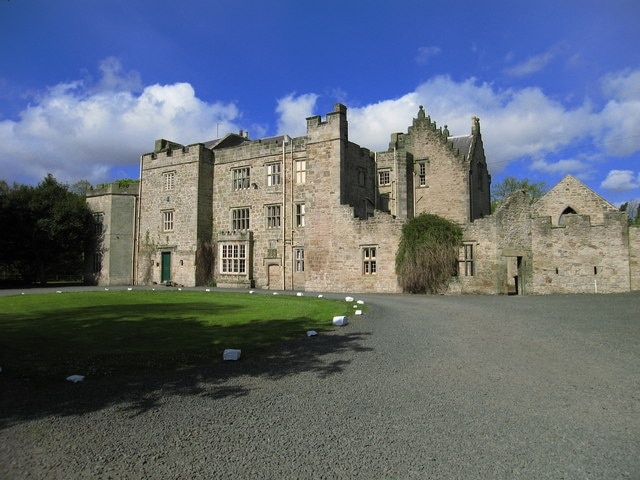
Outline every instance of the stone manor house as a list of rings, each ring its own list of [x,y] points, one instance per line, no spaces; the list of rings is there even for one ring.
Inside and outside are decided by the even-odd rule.
[[[170,283],[182,285],[308,291],[361,292],[401,292],[394,264],[403,222],[423,212],[437,214],[462,226],[464,233],[456,276],[452,277],[448,292],[497,294],[602,293],[640,290],[640,230],[628,225],[626,214],[569,175],[532,205],[524,191],[510,196],[493,215],[490,211],[490,179],[478,118],[472,117],[469,135],[452,136],[446,126],[438,128],[421,106],[406,133],[392,133],[387,151],[375,152],[350,142],[346,106],[337,103],[330,114],[307,118],[307,134],[300,137],[281,136],[251,140],[245,132],[187,146],[163,139],[156,141],[154,151],[140,156],[140,181],[128,186],[115,184],[88,192],[88,203],[102,223],[103,243],[92,268],[93,278],[101,285],[144,285]]]

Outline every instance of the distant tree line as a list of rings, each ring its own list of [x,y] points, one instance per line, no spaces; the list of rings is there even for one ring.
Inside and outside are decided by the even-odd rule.
[[[71,187],[58,182],[52,175],[48,175],[36,187],[14,183],[11,187],[5,180],[0,180],[0,224],[4,233],[0,236],[0,274],[3,279],[16,280],[26,284],[38,283],[43,284],[55,276],[72,276],[81,277],[85,270],[85,262],[94,251],[100,236],[100,232],[93,215],[86,202],[85,195],[88,182],[82,181]]]

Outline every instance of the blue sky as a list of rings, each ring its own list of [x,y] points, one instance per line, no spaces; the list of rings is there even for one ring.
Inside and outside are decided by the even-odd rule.
[[[569,172],[615,204],[640,198],[640,5],[637,0],[438,1],[424,0],[225,1],[104,0],[0,0],[0,180],[36,184],[48,173],[68,184],[83,179],[98,183],[126,177],[137,178],[139,155],[151,151],[157,137],[185,144],[208,140],[243,129],[253,138],[282,134],[304,135],[307,116],[327,114],[337,101],[347,105],[351,141],[373,150],[386,150],[391,132],[406,132],[421,104],[439,125],[447,124],[452,135],[469,134],[473,114],[479,117],[493,184],[510,175],[553,185]]]

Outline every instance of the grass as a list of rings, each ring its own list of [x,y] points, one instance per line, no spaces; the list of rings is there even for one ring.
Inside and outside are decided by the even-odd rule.
[[[310,297],[193,291],[135,291],[104,291],[0,297],[0,364],[4,375],[15,377],[57,377],[75,374],[104,376],[151,369],[173,369],[195,364],[221,361],[224,348],[241,348],[244,356],[254,354],[292,338],[304,336],[307,330],[325,331],[332,329],[332,316],[350,314],[350,305],[340,301]]]

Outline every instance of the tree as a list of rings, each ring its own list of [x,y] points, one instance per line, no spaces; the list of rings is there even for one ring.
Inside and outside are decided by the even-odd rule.
[[[640,225],[640,203],[636,200],[632,200],[622,204],[619,209],[621,211],[627,213],[629,225]]]
[[[457,225],[437,215],[421,214],[403,225],[401,238],[396,258],[396,271],[400,277],[400,282],[403,290],[412,293],[438,293],[446,289],[451,278],[456,272],[459,247],[462,239],[462,229]]]
[[[504,201],[508,196],[517,191],[523,190],[529,195],[532,204],[546,193],[547,189],[546,182],[542,181],[536,182],[530,182],[529,179],[518,180],[516,177],[508,176],[501,182],[491,186],[491,211],[494,212]]]
[[[0,220],[3,224],[12,226],[0,239],[0,264],[6,269],[19,272],[24,281],[45,283],[50,273],[79,274],[83,272],[85,254],[95,246],[97,238],[94,216],[87,205],[84,196],[71,192],[68,187],[57,182],[53,176],[49,175],[36,187],[21,185],[15,185],[5,191],[0,190]]]

